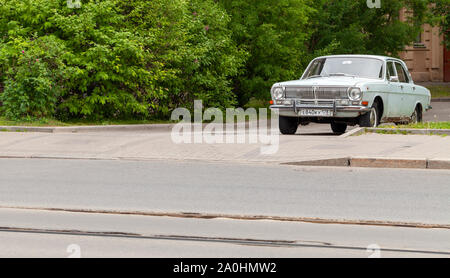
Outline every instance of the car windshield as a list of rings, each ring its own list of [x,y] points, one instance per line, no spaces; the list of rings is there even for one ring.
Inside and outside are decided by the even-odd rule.
[[[338,57],[332,57],[330,58],[322,58],[314,60],[302,79],[306,79],[318,77],[341,76],[359,77],[377,79],[381,79],[383,76],[383,61],[377,59],[371,58]]]

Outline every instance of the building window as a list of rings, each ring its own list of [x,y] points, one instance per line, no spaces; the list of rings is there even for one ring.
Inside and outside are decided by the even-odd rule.
[[[425,44],[422,41],[422,33],[419,33],[419,34],[416,39],[414,43],[414,48],[426,48]]]

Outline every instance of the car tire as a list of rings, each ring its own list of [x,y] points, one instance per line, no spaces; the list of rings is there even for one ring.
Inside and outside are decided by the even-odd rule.
[[[410,123],[416,124],[417,123],[421,123],[423,121],[423,117],[422,112],[419,105],[417,105],[414,111],[414,112],[411,117]]]
[[[296,133],[298,128],[299,122],[298,118],[294,117],[289,117],[279,116],[279,126],[280,132],[284,135],[292,135]]]
[[[345,123],[340,123],[332,122],[331,124],[331,128],[334,133],[337,134],[344,134],[346,132],[347,128],[347,124]]]
[[[371,108],[372,109],[368,112],[360,116],[360,118],[359,123],[360,127],[376,127],[380,124],[380,120],[381,116],[379,115],[380,111],[379,107],[377,102],[375,102]]]

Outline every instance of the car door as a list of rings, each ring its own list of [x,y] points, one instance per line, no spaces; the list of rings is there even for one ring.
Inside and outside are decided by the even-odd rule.
[[[415,107],[415,98],[413,90],[413,84],[410,83],[410,78],[403,64],[397,61],[396,60],[395,66],[400,85],[401,101],[399,109],[400,113],[400,117],[405,117],[409,118],[413,114]]]
[[[388,98],[387,111],[385,111],[385,116],[389,118],[399,118],[402,113],[401,109],[402,97],[403,97],[400,82],[398,81],[398,77],[395,66],[394,61],[388,60],[387,62],[386,73],[388,93]]]

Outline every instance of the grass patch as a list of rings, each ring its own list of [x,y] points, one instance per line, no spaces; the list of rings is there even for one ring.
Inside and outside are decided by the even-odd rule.
[[[376,130],[375,133],[380,134],[395,134],[408,135],[408,132],[404,130],[399,130],[393,129],[391,130]]]
[[[53,119],[20,120],[18,121],[9,120],[3,117],[0,117],[0,126],[13,126],[36,127],[56,127],[79,126],[89,126],[122,125],[162,124],[173,124],[178,123],[178,121],[162,120],[154,119],[156,120],[105,120],[101,121],[85,120],[77,120],[65,121],[65,122]],[[267,120],[271,120],[271,114],[269,109],[268,111]],[[226,114],[227,113],[223,112],[223,121],[225,124],[226,118]],[[243,122],[238,116],[237,120],[235,117],[235,122]],[[249,117],[245,117],[244,122],[249,121]],[[202,121],[206,124],[212,121]],[[259,113],[258,118],[259,120]],[[193,114],[192,119],[193,121]]]
[[[379,127],[373,131],[373,133],[380,134],[394,134],[399,135],[397,134],[404,135],[415,134],[417,133],[410,130],[415,129],[427,130],[425,131],[420,131],[416,135],[434,135],[444,137],[448,137],[448,130],[450,130],[450,122],[425,122],[423,123],[394,126],[396,125],[384,125]],[[430,131],[434,129],[436,131]],[[437,131],[441,129],[443,131]]]
[[[121,125],[144,124],[162,124],[173,123],[175,122],[164,120],[113,120],[103,121],[81,120],[76,120],[64,122],[53,119],[41,119],[28,121],[22,120],[24,121],[18,121],[8,120],[3,117],[0,117],[0,126],[22,126],[45,127],[68,126],[79,126],[102,125]]]
[[[425,122],[423,123],[413,124],[405,125],[401,125],[397,127],[399,128],[404,128],[423,129],[450,129],[450,122]]]
[[[426,86],[431,92],[432,99],[433,98],[439,98],[446,97],[450,97],[450,86],[440,85],[428,85],[430,86]]]
[[[0,125],[3,126],[37,126],[35,127],[44,126],[64,126],[65,124],[56,120],[43,119],[30,121],[18,121],[8,120],[3,117],[0,117]]]

